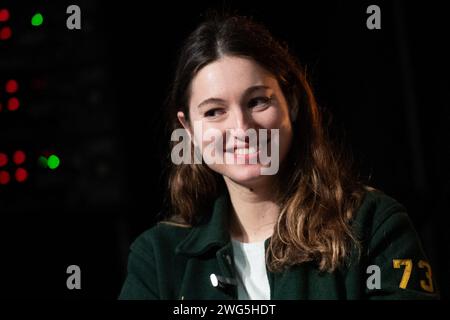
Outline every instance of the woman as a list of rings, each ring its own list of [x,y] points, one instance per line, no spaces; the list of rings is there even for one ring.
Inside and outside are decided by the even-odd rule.
[[[127,277],[120,295],[121,299],[373,299],[433,298],[437,296],[431,269],[403,206],[382,193],[361,184],[352,176],[344,159],[335,152],[322,127],[321,118],[313,93],[304,73],[287,48],[276,41],[264,27],[245,17],[230,16],[211,18],[200,25],[188,38],[181,52],[168,105],[173,133],[182,130],[188,134],[188,144],[184,143],[181,161],[172,154],[169,182],[170,210],[168,218],[142,234],[131,246]],[[175,138],[173,149],[181,146]]]

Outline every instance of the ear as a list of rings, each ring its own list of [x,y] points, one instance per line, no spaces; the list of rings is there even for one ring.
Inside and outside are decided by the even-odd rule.
[[[189,122],[186,118],[186,117],[182,111],[178,111],[177,113],[177,117],[180,123],[183,127],[188,133],[191,140],[192,142],[192,133],[191,128]]]

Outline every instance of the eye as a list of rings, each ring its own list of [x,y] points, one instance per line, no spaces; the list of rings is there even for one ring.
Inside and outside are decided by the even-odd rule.
[[[204,117],[209,118],[213,118],[222,115],[225,111],[222,109],[218,108],[214,108],[209,110],[204,113]]]
[[[249,102],[248,104],[250,108],[260,107],[264,107],[269,106],[273,99],[273,97],[267,97],[263,96],[265,97],[260,97],[252,98]]]

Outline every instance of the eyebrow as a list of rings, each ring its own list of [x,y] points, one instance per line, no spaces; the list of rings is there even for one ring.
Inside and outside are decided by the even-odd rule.
[[[207,104],[213,103],[220,104],[225,104],[226,101],[222,99],[218,98],[212,98],[214,97],[203,100],[197,107],[197,108],[201,108],[203,106]],[[260,89],[270,89],[270,87],[263,85],[254,85],[256,86],[252,86],[246,89],[243,95],[243,97],[247,96],[253,92]]]

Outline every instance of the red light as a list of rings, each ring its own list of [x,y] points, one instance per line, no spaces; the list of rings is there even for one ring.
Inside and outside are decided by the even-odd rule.
[[[13,97],[8,100],[8,110],[13,111],[17,110],[19,108],[20,104],[18,99],[14,97]]]
[[[0,40],[6,40],[10,38],[12,34],[12,31],[10,27],[6,26],[1,29],[0,30]]]
[[[16,165],[19,165],[25,162],[26,156],[24,152],[20,150],[17,150],[13,155],[13,160]]]
[[[1,112],[3,107],[1,102],[0,104],[0,112]]]
[[[6,92],[11,94],[14,93],[18,90],[18,82],[16,80],[10,79],[12,80],[8,80],[5,87],[6,88]]]
[[[6,9],[1,9],[0,12],[0,22],[4,22],[8,20],[9,18],[9,11]]]
[[[18,182],[23,182],[27,179],[28,175],[28,173],[25,169],[21,168],[18,168],[15,173],[15,177]]]
[[[10,176],[8,172],[6,171],[0,171],[0,183],[1,185],[5,185],[9,183],[10,179]]]
[[[0,167],[5,166],[8,162],[8,158],[6,154],[2,153],[0,153]]]

